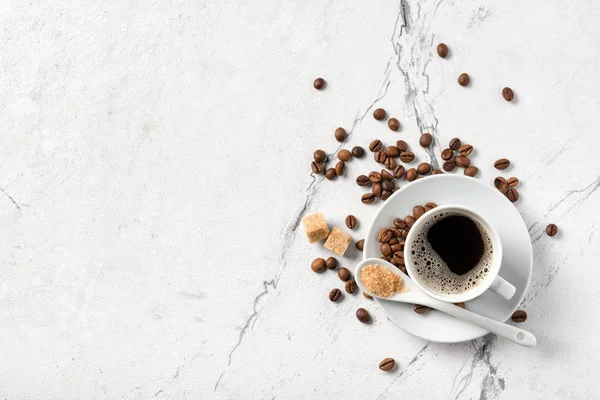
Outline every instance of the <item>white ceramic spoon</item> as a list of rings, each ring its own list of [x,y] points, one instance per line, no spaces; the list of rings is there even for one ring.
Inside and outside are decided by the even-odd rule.
[[[409,276],[405,274],[393,265],[383,260],[376,258],[370,258],[362,261],[355,269],[355,279],[357,284],[363,291],[372,296],[382,300],[424,305],[446,313],[464,321],[472,323],[498,335],[504,337],[513,342],[526,347],[533,347],[536,343],[536,337],[532,334],[524,330],[484,316],[480,315],[457,306],[453,304],[441,301],[430,297],[418,289]],[[391,297],[381,297],[374,294],[364,287],[360,274],[364,265],[376,264],[384,267],[401,277],[404,282],[405,291],[397,293]]]

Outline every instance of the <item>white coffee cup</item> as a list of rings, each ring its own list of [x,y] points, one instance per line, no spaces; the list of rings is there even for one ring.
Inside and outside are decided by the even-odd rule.
[[[502,246],[500,238],[495,229],[482,217],[473,210],[464,206],[448,205],[437,207],[423,214],[414,224],[411,228],[407,237],[404,249],[404,259],[407,272],[419,289],[436,299],[447,302],[456,303],[469,301],[480,295],[489,289],[501,297],[508,300],[514,296],[516,290],[514,286],[502,278],[498,276],[499,271],[502,263]],[[440,213],[449,213],[465,216],[478,223],[487,231],[492,242],[493,254],[492,261],[487,273],[476,285],[463,292],[455,294],[450,294],[442,293],[433,289],[423,282],[416,270],[412,257],[413,250],[420,251],[414,247],[416,237],[426,223]]]

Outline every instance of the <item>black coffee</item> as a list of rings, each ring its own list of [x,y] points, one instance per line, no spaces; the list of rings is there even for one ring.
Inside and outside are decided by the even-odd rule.
[[[465,216],[459,215],[452,215],[438,221],[431,226],[427,234],[427,239],[432,248],[452,272],[458,275],[464,275],[470,271],[478,265],[484,253],[484,242],[480,230],[474,221]]]

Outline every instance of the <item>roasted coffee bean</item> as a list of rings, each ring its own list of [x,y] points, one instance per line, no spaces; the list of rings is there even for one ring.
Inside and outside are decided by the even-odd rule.
[[[426,175],[430,172],[431,172],[432,167],[431,166],[429,163],[424,162],[424,163],[419,164],[417,168],[417,172],[421,175]]]
[[[523,310],[517,310],[512,314],[511,318],[513,322],[517,323],[521,323],[526,321],[527,319],[527,313]]]
[[[400,179],[404,176],[405,172],[405,169],[403,165],[397,165],[396,168],[394,168],[393,174],[394,178],[399,179]]]
[[[326,268],[330,270],[334,270],[336,269],[338,264],[337,259],[334,258],[334,257],[330,257],[325,261],[326,267]]]
[[[458,80],[458,84],[463,87],[469,85],[470,81],[470,78],[468,74],[467,73],[463,73],[459,75]]]
[[[338,159],[342,161],[349,161],[352,157],[352,156],[350,151],[346,149],[343,149],[338,152]]]
[[[507,181],[508,186],[513,187],[514,187],[518,186],[519,182],[518,178],[514,177],[509,177]]]
[[[446,44],[442,43],[441,43],[437,45],[437,52],[438,56],[442,58],[446,58],[448,55],[448,48]]]
[[[499,190],[506,189],[508,186],[508,184],[505,178],[499,176],[494,179],[494,186]]]
[[[441,154],[441,158],[446,161],[452,159],[454,155],[453,149],[447,148],[443,150]]]
[[[419,314],[423,314],[428,311],[432,309],[431,308],[427,306],[416,304],[415,304],[413,308],[415,313]]]
[[[412,168],[406,171],[406,180],[410,182],[411,182],[417,179],[417,172],[415,168]]]
[[[362,186],[368,186],[372,183],[370,179],[365,175],[361,175],[357,177],[356,181],[357,185]]]
[[[357,250],[362,251],[363,251],[364,247],[364,239],[362,239],[356,242],[356,246]]]
[[[409,163],[413,161],[415,157],[413,153],[409,151],[405,151],[400,154],[400,159],[402,162]]]
[[[400,265],[402,266],[399,266],[399,269],[405,274],[407,274],[407,270],[405,266],[404,265]]]
[[[392,195],[392,191],[387,190],[383,190],[381,194],[380,198],[385,201],[386,200]]]
[[[345,139],[347,134],[344,128],[340,127],[339,126],[336,130],[334,135],[337,141],[339,142],[343,142]]]
[[[456,162],[453,160],[449,160],[444,162],[443,166],[442,166],[444,170],[448,172],[452,172],[454,170],[456,166]]]
[[[336,178],[337,174],[335,169],[334,168],[330,168],[325,171],[325,177],[330,180],[332,180]]]
[[[369,180],[374,183],[378,183],[382,181],[382,178],[381,173],[380,173],[376,171],[371,171],[369,174]]]
[[[409,232],[409,228],[402,230],[402,239],[405,240],[406,240],[407,237]]]
[[[397,131],[400,129],[400,125],[399,121],[395,118],[390,118],[388,121],[388,127],[393,131]]]
[[[468,144],[463,144],[465,145],[460,146],[459,151],[460,155],[465,157],[470,155],[472,153],[473,149],[473,147],[472,146]]]
[[[433,138],[431,134],[429,133],[426,133],[422,134],[419,140],[419,143],[421,147],[425,148],[429,147],[432,143],[433,142]]]
[[[392,254],[403,251],[403,246],[398,243],[396,244],[394,244],[390,245],[391,250]],[[391,241],[390,242],[391,244]]]
[[[514,93],[512,89],[508,87],[504,87],[502,91],[502,96],[505,100],[510,102],[511,101],[514,99]]]
[[[386,358],[379,363],[379,368],[384,371],[388,371],[395,367],[395,362],[393,358]]]
[[[326,161],[327,157],[327,156],[324,150],[318,149],[313,154],[314,160],[318,163],[322,163]]]
[[[425,212],[425,210],[423,206],[418,205],[413,207],[413,216],[415,219],[416,220],[420,218]]]
[[[380,246],[380,253],[385,256],[388,257],[392,254],[391,247],[389,244],[390,243],[382,243]]]
[[[437,207],[437,204],[432,202],[429,202],[424,205],[424,208],[426,212],[432,210],[432,209]]]
[[[443,172],[439,169],[433,169],[431,173],[431,175],[443,174]]]
[[[371,191],[376,197],[380,198],[381,196],[382,190],[383,190],[380,183],[374,183],[372,187]]]
[[[385,167],[389,169],[389,170],[393,170],[397,167],[397,163],[395,159],[396,158],[388,157],[385,161],[384,163]]]
[[[385,109],[379,108],[373,112],[373,117],[377,120],[381,120],[385,119],[386,115]]]
[[[386,191],[390,191],[390,192],[394,190],[395,186],[394,182],[389,180],[386,180],[381,183],[382,189]]]
[[[365,153],[365,150],[360,146],[357,146],[353,147],[351,152],[352,156],[356,158],[360,158],[364,157]]]
[[[400,152],[404,152],[408,150],[408,145],[405,141],[401,140],[398,140],[396,143],[396,147],[398,148]]]
[[[470,159],[467,157],[460,155],[462,156],[457,156],[454,161],[455,161],[456,165],[460,167],[468,167],[470,164]]]
[[[311,264],[311,269],[315,272],[319,273],[324,271],[326,266],[326,263],[324,259],[322,258],[317,258],[313,260]]]
[[[405,222],[408,228],[411,228],[414,224],[416,220],[413,216],[406,216],[404,219]]]
[[[372,300],[374,298],[365,292],[363,292],[363,296],[368,299]]]
[[[384,164],[387,158],[385,152],[375,152],[374,154],[374,158],[377,163]]]
[[[370,143],[369,148],[370,151],[375,152],[381,151],[381,150],[383,147],[383,143],[379,140],[375,139]]]
[[[385,150],[385,152],[386,156],[391,157],[397,157],[400,153],[397,147],[395,146],[388,146]]]
[[[509,187],[507,191],[506,195],[511,202],[515,202],[519,199],[519,195],[517,189],[510,187]]]
[[[320,90],[324,88],[326,84],[324,79],[319,77],[320,78],[316,78],[313,83],[313,87],[318,90]]]
[[[390,259],[388,257],[382,256],[381,255],[380,259],[385,261],[390,262]]]
[[[453,138],[449,143],[449,148],[455,151],[459,150],[459,149],[461,145],[461,140],[458,138]]]
[[[346,282],[345,286],[345,290],[348,294],[352,294],[356,292],[357,287],[356,283],[354,279],[350,279],[350,280]]]
[[[508,159],[504,158],[503,158],[496,161],[495,160],[494,167],[499,170],[503,170],[509,167],[510,166],[510,162]]]
[[[343,281],[347,281],[351,278],[351,274],[349,270],[347,268],[343,267],[341,267],[338,271],[338,277]]]
[[[357,220],[355,216],[353,215],[348,215],[345,220],[345,223],[349,230],[350,229],[354,229],[357,225]]]
[[[335,302],[339,301],[342,296],[342,294],[340,290],[336,288],[335,288],[330,291],[329,296],[330,301]]]
[[[324,170],[324,165],[315,161],[314,160],[311,164],[311,168],[313,173],[318,174],[322,174]]]
[[[344,174],[345,168],[345,163],[344,161],[340,161],[336,164],[335,169],[335,171],[338,176],[340,176]]]
[[[394,226],[398,229],[405,229],[407,226],[403,219],[399,218],[395,218],[393,222]]]
[[[373,203],[376,199],[376,196],[372,193],[369,192],[362,195],[361,198],[362,203],[367,204]]]
[[[556,235],[558,232],[558,226],[554,224],[548,224],[546,228],[546,234],[551,237]]]
[[[383,180],[393,180],[394,178],[392,174],[386,170],[384,169],[382,169],[380,173]]]
[[[378,241],[381,243],[387,243],[392,237],[393,236],[391,230],[390,232],[389,228],[383,228],[379,231],[378,236]]]
[[[464,169],[464,175],[472,177],[475,177],[478,173],[478,168],[474,166],[470,166]]]
[[[399,251],[394,252],[392,258],[393,263],[398,266],[403,265],[404,265],[404,259],[403,252],[399,250]]]
[[[394,227],[393,227],[388,228],[392,231],[393,236],[388,243],[391,246],[398,244],[398,237],[401,237],[401,233],[398,229]]]
[[[368,323],[370,320],[370,316],[367,310],[363,308],[359,308],[356,312],[356,316],[359,321],[363,323]]]
[[[464,302],[460,302],[458,303],[454,303],[455,305],[460,307],[464,309],[466,308],[465,304]]]

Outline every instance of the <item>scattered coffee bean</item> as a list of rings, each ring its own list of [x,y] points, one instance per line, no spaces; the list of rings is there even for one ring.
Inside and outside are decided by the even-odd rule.
[[[381,108],[377,108],[373,113],[373,117],[377,120],[382,120],[386,118],[386,113],[384,109]]]
[[[381,194],[380,198],[385,201],[386,200],[391,196],[392,192],[393,191],[383,190]]]
[[[467,73],[463,73],[459,75],[458,80],[458,84],[463,87],[469,85],[470,81],[470,78],[468,74]]]
[[[381,255],[380,259],[385,261],[390,262],[390,259],[388,257],[382,256]]]
[[[349,161],[352,157],[352,156],[350,151],[346,149],[343,149],[338,152],[338,159],[342,161]]]
[[[356,312],[356,316],[359,321],[363,323],[368,323],[370,320],[370,316],[367,310],[363,308],[359,308]]]
[[[554,224],[548,224],[546,228],[546,234],[551,237],[556,235],[558,232],[558,226]]]
[[[345,267],[341,267],[338,271],[338,276],[343,282],[347,281],[351,278],[351,274],[349,270],[346,268]]]
[[[393,255],[394,254],[398,252],[402,252],[403,250],[403,246],[398,243],[396,244],[392,244],[390,247]],[[391,244],[391,241],[390,242]]]
[[[368,186],[371,184],[371,180],[365,175],[361,175],[357,177],[356,181],[357,185],[362,186]]]
[[[362,195],[361,198],[362,203],[367,204],[373,203],[375,201],[376,197],[374,194],[369,192]]]
[[[517,189],[510,187],[509,187],[507,191],[506,195],[511,202],[515,202],[519,199],[519,195]]]
[[[429,163],[424,162],[424,163],[419,164],[417,168],[417,172],[421,175],[426,175],[430,172],[431,172],[432,167],[431,166]]]
[[[441,158],[445,161],[452,159],[452,158],[454,155],[453,149],[447,148],[443,150],[441,154]]]
[[[478,173],[478,168],[474,166],[470,166],[464,169],[464,175],[472,177],[475,177]]]
[[[394,226],[389,228],[393,236],[388,243],[391,245],[398,243],[398,238],[401,238],[401,233],[400,229],[399,229]]]
[[[390,191],[390,192],[394,190],[395,186],[394,182],[389,180],[386,180],[381,183],[381,186],[384,191]]]
[[[330,270],[334,270],[336,269],[338,264],[337,259],[334,258],[334,257],[330,257],[325,261],[326,267],[326,268]]]
[[[420,218],[424,213],[425,215],[425,208],[422,206],[418,205],[413,207],[413,216],[415,219],[416,220]]]
[[[431,175],[443,174],[443,172],[439,169],[433,169],[431,173]]]
[[[512,314],[511,318],[513,322],[517,323],[521,323],[526,321],[527,319],[527,313],[523,310],[517,310]]]
[[[388,229],[390,228],[383,228],[379,231],[378,236],[378,241],[381,243],[387,243],[392,237],[392,232]]]
[[[395,179],[400,179],[404,176],[405,172],[405,169],[403,165],[397,165],[393,172],[393,175]]]
[[[383,190],[380,183],[374,183],[371,191],[375,196],[380,198]]]
[[[465,304],[464,302],[460,302],[458,303],[454,303],[455,305],[460,307],[464,309],[466,308]]]
[[[324,79],[319,77],[320,78],[316,78],[313,83],[313,87],[318,90],[320,90],[324,88],[326,84],[325,80]]]
[[[499,176],[494,179],[494,186],[499,190],[504,189],[508,187],[508,184],[506,179],[500,176]]]
[[[357,250],[362,251],[363,251],[364,247],[364,239],[362,239],[356,242],[356,246]]]
[[[395,159],[396,158],[389,157],[385,160],[384,164],[386,167],[387,168],[391,170],[395,169],[397,167],[397,163]]]
[[[404,260],[403,251],[397,251],[393,253],[393,257],[392,260],[394,263],[395,264],[399,266],[400,265],[404,265]]]
[[[379,163],[384,164],[387,158],[385,152],[375,152],[374,154],[374,158],[377,163]]]
[[[345,168],[345,163],[344,161],[340,161],[336,164],[335,169],[335,171],[338,176],[340,176],[344,174]]]
[[[438,56],[442,58],[446,58],[448,55],[448,48],[446,44],[442,43],[441,43],[437,45],[437,52]]]
[[[360,146],[357,146],[353,147],[351,152],[352,156],[356,158],[360,158],[364,157],[365,153],[365,150]]]
[[[511,101],[514,99],[514,93],[512,89],[508,87],[504,87],[502,91],[502,96],[505,100],[510,102]]]
[[[404,219],[405,222],[408,228],[411,228],[414,224],[416,220],[413,216],[406,216]]]
[[[369,174],[369,178],[371,182],[376,183],[378,183],[382,181],[382,177],[380,173],[376,171],[371,171]]]
[[[503,170],[509,167],[510,166],[510,162],[508,159],[504,158],[503,158],[496,161],[495,160],[494,167],[499,170]]]
[[[409,151],[403,151],[400,155],[400,159],[402,162],[409,163],[413,161],[415,157],[413,153]]]
[[[393,222],[394,226],[398,229],[405,229],[407,226],[403,219],[399,218],[395,218]]]
[[[444,162],[443,167],[444,171],[451,172],[455,169],[456,165],[456,162],[453,160],[449,160]]]
[[[433,142],[433,138],[431,134],[429,133],[426,133],[422,134],[419,140],[419,143],[421,147],[425,148],[429,147],[432,143]]]
[[[311,168],[313,173],[318,174],[322,174],[324,170],[324,165],[315,161],[314,160],[311,164]]]
[[[335,137],[338,142],[343,142],[345,139],[347,134],[344,128],[340,127],[338,127],[335,132]]]
[[[350,280],[346,282],[345,286],[345,290],[348,294],[352,294],[356,292],[357,287],[356,283],[354,279],[350,279]]]
[[[384,169],[382,169],[380,173],[383,180],[393,180],[394,178],[392,174],[386,170]]]
[[[319,273],[324,271],[326,266],[326,263],[324,259],[322,258],[317,258],[313,260],[311,264],[311,269],[315,272]]]
[[[340,290],[336,288],[335,288],[330,291],[329,296],[330,301],[335,302],[339,301],[342,296],[342,294]]]
[[[388,127],[393,131],[397,131],[400,129],[400,125],[399,121],[395,118],[390,118],[388,121]]]
[[[406,180],[410,182],[411,182],[417,179],[417,172],[415,168],[410,168],[410,169],[406,171]]]
[[[322,163],[326,161],[327,157],[327,156],[324,150],[319,149],[315,151],[313,155],[314,159],[317,163]]]
[[[385,256],[388,257],[392,254],[391,247],[389,244],[390,243],[382,243],[380,246],[380,253]]]
[[[345,223],[348,228],[349,229],[353,229],[355,228],[357,224],[357,220],[355,216],[353,215],[348,215],[345,219]]]
[[[473,147],[472,146],[468,144],[463,144],[465,145],[460,146],[459,151],[460,155],[465,156],[465,157],[470,155],[472,153],[473,149]]]
[[[459,149],[461,145],[461,140],[458,138],[453,138],[449,143],[449,148],[455,151],[459,150]]]
[[[408,144],[403,140],[398,140],[396,143],[396,147],[398,148],[400,152],[404,152],[408,150]]]
[[[385,150],[385,152],[386,156],[391,157],[397,157],[400,153],[397,147],[395,146],[388,146]]]
[[[432,202],[429,202],[424,205],[424,208],[426,212],[432,210],[432,209],[437,207],[437,204]]]
[[[423,314],[428,311],[432,309],[431,308],[427,306],[416,304],[415,304],[413,308],[415,313],[419,314]]]
[[[514,177],[509,177],[507,181],[508,186],[513,187],[514,187],[518,186],[519,182],[518,178]]]
[[[402,239],[405,240],[406,240],[407,237],[409,232],[409,228],[402,230]]]
[[[336,178],[337,174],[335,169],[334,168],[330,168],[325,171],[325,176],[328,180],[332,180]]]
[[[379,368],[384,371],[388,371],[395,367],[395,362],[393,358],[387,358],[385,359],[379,363]]]
[[[374,139],[369,145],[369,150],[372,152],[376,152],[381,151],[382,147],[383,149],[383,144],[380,140]]]
[[[372,300],[374,298],[365,292],[363,292],[363,296],[368,299]]]
[[[455,160],[456,165],[460,167],[468,167],[470,164],[470,159],[467,157],[461,155],[456,157]]]

